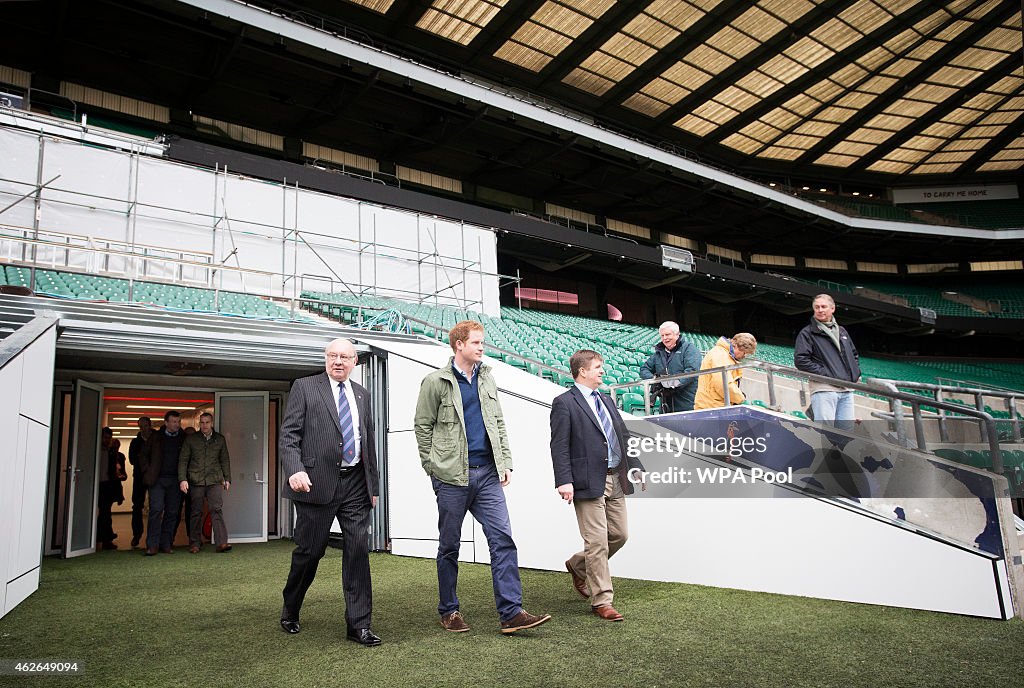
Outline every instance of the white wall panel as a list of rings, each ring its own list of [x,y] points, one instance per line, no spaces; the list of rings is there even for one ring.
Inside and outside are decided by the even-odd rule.
[[[463,305],[497,315],[496,243],[491,230],[400,210],[211,170],[196,169],[171,162],[57,140],[46,139],[44,180],[60,173],[59,190],[44,190],[40,229],[92,237],[102,246],[104,241],[133,243],[154,258],[132,261],[117,257],[100,260],[80,250],[69,258],[45,248],[39,260],[63,267],[136,276],[141,279],[177,280],[203,285],[209,272],[167,263],[166,259],[209,260],[209,256],[180,256],[181,251],[211,254],[215,264],[237,249],[225,264],[247,270],[340,278],[355,292],[419,300],[441,292],[440,303]],[[0,142],[14,150],[13,166],[3,176],[35,183],[40,141],[35,137],[4,131]],[[222,288],[272,296],[294,295],[301,284],[316,285],[316,280],[299,280],[284,286],[282,278],[242,278],[231,271],[223,271]],[[32,226],[32,203],[17,205],[5,215],[4,221]],[[0,183],[0,199],[27,192],[31,187]],[[291,228],[298,228],[313,249],[298,241],[286,245],[282,238]],[[21,260],[20,247],[9,243],[3,248],[11,258]],[[487,263],[490,274],[481,276],[477,263]],[[483,237],[484,254],[481,258],[477,235]],[[334,292],[346,293],[347,289],[336,284]]]
[[[4,207],[35,188],[39,149],[39,139],[37,135],[12,130],[0,129],[0,154],[4,161],[3,170],[0,174],[0,201],[4,201],[0,207]],[[19,227],[32,227],[34,214],[34,204],[32,199],[26,199],[4,212],[0,219],[3,224]],[[46,177],[43,182],[50,181]]]
[[[0,570],[3,574],[0,609],[5,615],[38,587],[38,571],[41,561],[44,532],[48,455],[56,329],[52,326],[7,363],[0,372],[0,388],[7,391],[0,400],[0,436],[6,439],[7,451],[0,452],[0,517],[5,525],[0,530]]]
[[[13,577],[11,573],[11,561],[14,557],[17,530],[9,525],[19,522],[22,484],[6,477],[21,473],[22,453],[19,449],[25,441],[19,435],[21,425],[19,411],[20,405],[16,394],[7,393],[0,396],[0,437],[5,438],[7,451],[0,452],[0,475],[5,476],[0,482],[0,520],[8,526],[0,528],[0,560],[3,564],[0,568],[3,574],[0,596],[0,608],[5,614],[8,608],[5,601],[7,584]],[[23,371],[23,361],[19,358],[9,362],[0,372],[0,389],[15,390],[19,389]]]
[[[20,413],[42,425],[49,425],[51,421],[51,411],[53,395],[53,376],[56,335],[56,329],[51,329],[35,341],[22,355],[21,359],[24,363],[21,384]]]
[[[14,479],[20,490],[17,501],[20,506],[12,552],[12,579],[41,566],[42,536],[44,532],[46,472],[49,450],[49,427],[22,416],[19,431],[19,451],[21,455],[20,473]]]
[[[147,217],[169,219],[181,222],[190,222],[209,229],[214,212],[215,187],[213,174],[209,171],[146,157],[139,157],[137,200],[144,207],[142,211]]]
[[[999,569],[1006,563],[930,537],[856,509],[787,492],[792,498],[769,498],[777,488],[763,484],[749,484],[740,493],[734,484],[730,494],[748,495],[740,498],[703,498],[710,486],[689,486],[686,498],[628,499],[630,541],[610,562],[613,576],[706,585],[1001,618]],[[513,367],[488,359],[498,382],[515,468],[506,496],[521,566],[563,572],[565,559],[582,547],[573,508],[562,501],[555,492],[549,449],[549,401],[565,390]],[[433,551],[423,542],[436,540],[436,525],[426,522],[436,514],[431,492],[417,473],[391,469],[389,489],[402,497],[391,502],[395,511],[403,500],[421,516],[418,522],[407,512],[391,522],[391,537],[397,554],[433,557]],[[401,366],[404,375],[388,377],[392,396],[409,396],[417,381],[409,363],[398,364],[395,353],[434,367],[448,358],[443,347],[371,340],[363,338],[390,352],[389,366]],[[479,527],[473,529],[476,562],[488,562],[486,542]],[[393,413],[406,405],[398,401]],[[391,457],[393,467],[401,457]]]
[[[40,223],[42,228],[81,235],[94,236],[122,240],[126,239],[131,157],[126,154],[51,140],[47,140],[44,151],[43,179],[48,180],[57,175],[61,177],[42,192],[44,207]]]

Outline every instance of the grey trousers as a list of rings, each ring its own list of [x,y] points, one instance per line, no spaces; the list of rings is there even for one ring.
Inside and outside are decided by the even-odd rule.
[[[228,545],[228,534],[223,515],[223,498],[224,490],[221,484],[208,485],[204,486],[189,483],[189,492],[191,499],[190,530],[190,545],[199,546],[202,542],[202,513],[204,497],[207,501],[212,520],[214,542],[218,545]]]

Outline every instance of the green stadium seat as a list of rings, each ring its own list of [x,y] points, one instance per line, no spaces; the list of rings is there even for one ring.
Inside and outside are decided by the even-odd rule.
[[[645,414],[644,401],[643,396],[639,394],[629,393],[619,395],[620,407],[624,413],[641,416]]]

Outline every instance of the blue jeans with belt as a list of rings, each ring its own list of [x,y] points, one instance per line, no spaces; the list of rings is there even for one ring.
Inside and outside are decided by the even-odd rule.
[[[504,494],[494,464],[479,468],[469,468],[469,486],[455,486],[431,477],[438,505],[439,548],[437,558],[437,568],[440,600],[438,610],[442,616],[460,609],[456,592],[458,572],[458,558],[463,520],[468,511],[480,523],[489,547],[493,589],[496,605],[501,621],[512,619],[522,610],[522,588],[519,574],[517,549],[512,537],[511,526]]]

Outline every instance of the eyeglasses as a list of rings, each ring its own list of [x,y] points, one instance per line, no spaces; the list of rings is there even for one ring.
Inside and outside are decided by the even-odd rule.
[[[357,355],[339,354],[329,353],[324,355],[328,361],[332,361],[336,360],[344,362],[353,361],[357,359]]]

